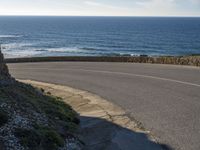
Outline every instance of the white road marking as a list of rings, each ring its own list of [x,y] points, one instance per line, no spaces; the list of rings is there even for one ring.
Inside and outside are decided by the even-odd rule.
[[[174,82],[182,84],[186,84],[187,85],[200,87],[200,85],[198,84],[188,82],[182,81],[171,79],[159,77],[146,75],[136,74],[129,73],[117,72],[107,71],[91,70],[83,69],[79,69],[77,70],[92,72],[101,73],[114,74],[125,75],[138,77],[149,78],[154,79],[167,81]],[[77,69],[72,69],[75,70]]]
[[[188,82],[177,80],[165,78],[159,77],[148,75],[135,74],[131,73],[116,72],[108,71],[93,70],[87,69],[63,69],[59,68],[61,69],[55,68],[20,68],[21,71],[22,70],[26,69],[31,70],[35,69],[40,70],[56,70],[54,71],[63,70],[69,70],[76,71],[80,70],[78,71],[92,72],[99,73],[112,74],[125,75],[137,77],[148,78],[153,79],[166,81],[173,82],[181,84],[189,85],[191,86],[200,87],[200,85],[198,84]],[[17,69],[18,71],[19,69],[19,68]]]

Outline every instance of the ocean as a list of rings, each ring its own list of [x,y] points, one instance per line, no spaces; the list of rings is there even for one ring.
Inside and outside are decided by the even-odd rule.
[[[27,57],[50,56],[131,56],[140,55],[161,56],[165,55],[176,56],[183,55],[200,54],[200,18],[168,17],[91,17],[34,17],[0,16],[0,42],[2,45],[3,52],[7,58],[14,57]]]

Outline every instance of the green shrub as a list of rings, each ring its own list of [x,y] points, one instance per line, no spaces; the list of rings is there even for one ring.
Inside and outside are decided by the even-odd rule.
[[[44,92],[46,91],[42,88],[40,89],[43,94]]]

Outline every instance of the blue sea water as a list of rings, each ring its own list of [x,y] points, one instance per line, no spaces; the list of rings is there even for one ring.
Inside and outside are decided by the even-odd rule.
[[[155,56],[164,55],[181,55],[200,54],[200,18],[182,18],[174,17],[176,18],[164,17],[163,18],[157,17],[82,17],[12,17],[0,16],[0,42],[2,45],[4,53],[6,57],[20,57],[43,56],[105,56],[128,55],[139,55],[143,54]]]

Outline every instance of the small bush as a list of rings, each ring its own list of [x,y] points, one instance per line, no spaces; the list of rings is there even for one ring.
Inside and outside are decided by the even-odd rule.
[[[46,91],[42,88],[40,89],[43,94],[44,92]]]
[[[47,95],[51,95],[51,91],[50,93],[48,90]]]
[[[8,115],[5,111],[1,110],[0,111],[0,127],[7,123],[9,118],[8,119]]]

